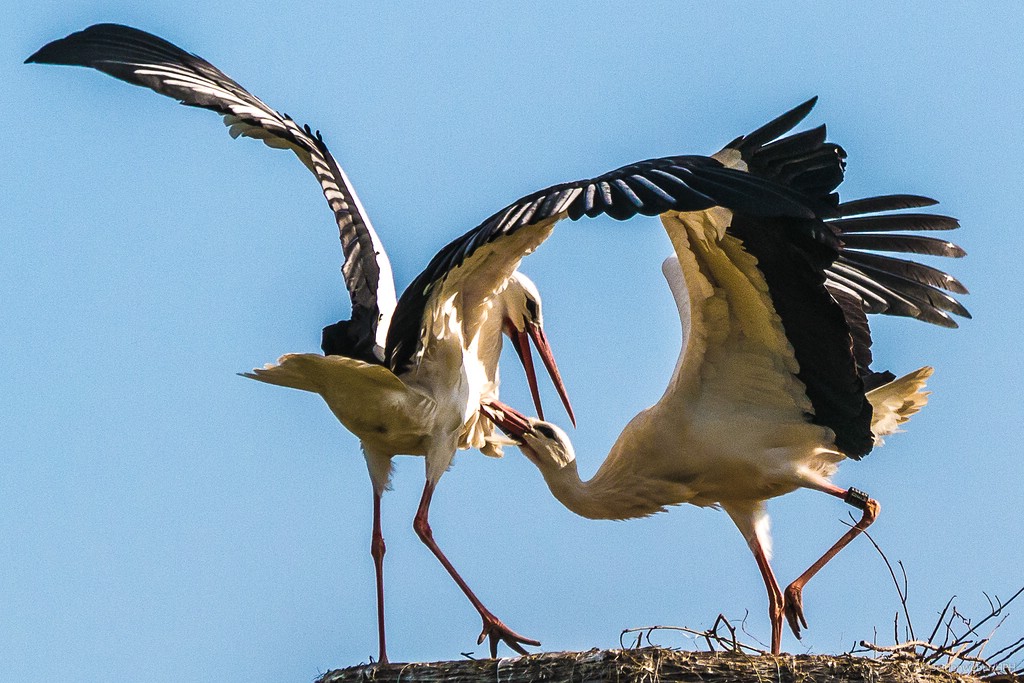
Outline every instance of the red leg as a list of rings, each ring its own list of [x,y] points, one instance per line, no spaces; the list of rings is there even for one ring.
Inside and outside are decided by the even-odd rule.
[[[783,622],[783,608],[784,600],[782,591],[775,577],[766,554],[759,540],[754,536],[749,542],[759,569],[762,575],[767,591],[769,603],[769,615],[772,627],[771,650],[772,654],[779,654],[781,649],[781,638]]]
[[[490,652],[492,658],[496,657],[498,641],[502,641],[512,649],[522,655],[528,654],[521,644],[540,646],[539,642],[517,634],[506,626],[483,605],[459,574],[434,541],[428,519],[429,506],[435,486],[434,482],[427,481],[414,521],[414,529],[422,541],[439,560],[479,613],[483,620],[483,629],[477,642],[482,643],[485,638],[489,638]]]
[[[728,504],[722,503],[723,509],[728,513],[745,539],[753,554],[767,591],[769,606],[769,616],[772,628],[771,649],[772,654],[779,654],[781,649],[781,639],[783,627],[783,594],[771,567],[766,546],[770,548],[770,539],[768,518],[762,502],[755,501],[735,502]]]
[[[378,631],[379,653],[377,663],[382,664],[388,664],[386,649],[384,614],[383,567],[383,560],[386,550],[381,528],[381,495],[374,490],[373,503],[373,528],[371,546],[371,555],[374,561],[376,580],[376,588]]]
[[[839,539],[833,546],[786,588],[784,605],[786,616],[790,626],[795,635],[800,639],[800,627],[807,628],[807,622],[803,612],[802,601],[802,591],[807,582],[858,535],[874,522],[880,511],[880,504],[859,490],[851,488],[846,490],[827,484],[819,486],[820,490],[843,499],[847,503],[862,510],[862,518]]]

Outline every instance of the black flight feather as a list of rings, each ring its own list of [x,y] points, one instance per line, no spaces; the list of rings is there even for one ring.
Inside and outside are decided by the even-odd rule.
[[[132,84],[146,87],[186,105],[212,110],[223,115],[233,137],[240,135],[261,139],[271,147],[291,149],[316,176],[335,216],[345,259],[342,270],[352,305],[352,319],[340,327],[331,326],[324,331],[324,346],[332,351],[371,362],[380,362],[372,352],[380,314],[378,288],[382,274],[373,243],[369,221],[362,213],[354,192],[318,132],[314,135],[308,126],[299,126],[291,118],[272,109],[207,61],[149,33],[118,24],[97,24],[46,45],[28,58],[26,62],[90,67]]]

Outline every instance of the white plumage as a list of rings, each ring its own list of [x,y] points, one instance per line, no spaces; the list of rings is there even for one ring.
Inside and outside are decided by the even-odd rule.
[[[552,494],[572,512],[593,519],[626,519],[646,516],[681,503],[721,507],[730,515],[752,550],[768,591],[772,652],[780,652],[784,613],[797,637],[803,625],[802,588],[821,567],[877,517],[879,505],[860,491],[835,487],[829,480],[846,456],[859,458],[926,404],[925,382],[933,370],[927,366],[899,378],[871,371],[866,317],[871,291],[850,288],[834,278],[830,269],[844,253],[843,230],[858,227],[857,219],[814,220],[796,217],[777,220],[753,220],[719,206],[703,211],[666,211],[660,215],[675,252],[662,266],[677,306],[682,328],[682,350],[663,396],[626,425],[595,475],[585,482],[579,476],[574,449],[567,435],[554,424],[527,417],[496,401],[484,411],[521,444],[520,448],[539,469]],[[771,542],[765,501],[800,488],[819,490],[841,498],[864,511],[863,518],[783,593],[769,565]],[[923,198],[879,197],[858,204],[874,211],[928,204]],[[728,148],[715,157],[741,171],[761,153],[755,145],[744,154]],[[791,162],[817,168],[825,157],[814,159],[823,142],[810,142]],[[920,291],[916,282],[899,282],[883,272],[875,276],[904,287],[883,290],[889,298]],[[870,217],[874,227],[901,230],[907,216],[888,214]],[[831,251],[815,257],[818,244],[837,238]],[[853,412],[842,413],[843,392],[852,399]],[[946,243],[934,249],[948,255],[963,255]],[[801,138],[801,134],[762,146],[762,150]],[[839,206],[840,217],[859,212],[854,208]],[[888,244],[891,235],[877,235],[874,244]],[[858,410],[858,395],[868,404],[868,410]],[[855,444],[847,454],[838,443]],[[938,297],[919,302],[923,309]],[[802,368],[798,353],[808,362]]]
[[[500,640],[522,653],[522,643],[537,643],[512,632],[484,607],[434,543],[427,516],[434,487],[459,447],[476,447],[497,456],[504,441],[477,415],[480,410],[521,442],[560,501],[586,517],[639,517],[682,502],[724,506],[749,541],[769,590],[774,652],[779,650],[783,608],[795,632],[803,618],[799,592],[812,574],[875,517],[878,504],[859,492],[835,488],[827,480],[843,457],[860,458],[882,437],[924,405],[927,367],[902,379],[872,371],[866,313],[890,313],[955,327],[949,313],[968,316],[961,304],[941,290],[967,293],[953,277],[916,262],[875,254],[876,250],[961,257],[962,249],[940,239],[893,234],[912,229],[941,230],[956,227],[955,219],[925,214],[876,214],[935,203],[922,197],[897,195],[841,204],[832,192],[842,179],[843,150],[824,141],[824,127],[781,138],[812,109],[812,99],[711,156],[673,156],[637,162],[594,178],[553,186],[519,199],[440,250],[396,302],[388,259],[349,182],[317,133],[274,111],[207,62],[141,30],[101,24],[45,46],[28,61],[87,66],[225,116],[232,132],[292,151],[313,172],[335,216],[345,258],[342,270],[352,305],[352,319],[324,328],[324,355],[294,354],[249,375],[259,380],[321,394],[340,421],[361,439],[375,493],[372,551],[376,566],[380,660],[385,662],[380,497],[387,484],[394,454],[425,455],[427,480],[413,527],[480,612],[493,656]],[[569,438],[551,424],[525,418],[498,402],[498,360],[502,332],[510,337],[523,360],[541,412],[524,341],[534,339],[567,409],[572,414],[541,327],[539,294],[516,269],[551,233],[557,221],[603,215],[623,221],[638,214],[660,215],[676,252],[664,267],[678,305],[685,335],[680,358],[664,397],[629,423],[594,479],[580,482]],[[864,519],[782,594],[768,564],[765,500],[802,486],[827,491],[865,510]]]
[[[479,412],[481,400],[497,400],[499,389],[498,363],[504,334],[510,337],[523,364],[539,413],[541,407],[528,339],[534,342],[571,417],[572,410],[544,333],[540,296],[534,283],[516,270],[520,258],[505,262],[508,267],[493,269],[484,249],[450,272],[438,272],[428,304],[404,319],[404,332],[417,338],[414,350],[400,367],[385,364],[392,319],[398,311],[389,259],[352,186],[320,136],[267,106],[211,64],[153,35],[124,26],[101,24],[46,45],[27,61],[87,66],[180,100],[184,104],[211,109],[223,115],[233,137],[244,136],[259,139],[271,147],[291,150],[316,177],[336,220],[345,259],[342,270],[352,307],[352,318],[324,328],[324,354],[287,354],[276,363],[244,375],[256,380],[319,394],[342,424],[360,439],[373,487],[374,512],[371,551],[375,563],[378,610],[379,661],[387,662],[383,600],[383,560],[385,549],[380,522],[380,497],[389,484],[392,457],[401,454],[426,456],[426,484],[413,527],[478,610],[485,624],[479,639],[489,638],[492,657],[500,640],[523,654],[522,643],[540,645],[537,641],[517,635],[486,609],[436,545],[427,518],[433,491],[458,449],[477,448],[490,456],[501,456],[501,446],[508,442]],[[526,230],[515,238],[522,241],[531,231]]]
[[[849,492],[828,483],[844,455],[835,448],[833,430],[806,421],[812,408],[801,384],[795,379],[793,354],[776,316],[760,303],[763,280],[749,258],[712,240],[701,242],[706,233],[694,234],[692,221],[664,220],[678,253],[662,265],[678,306],[683,327],[682,352],[667,389],[656,404],[639,413],[626,425],[595,475],[585,482],[579,477],[575,452],[567,435],[555,425],[522,415],[498,401],[484,410],[521,444],[520,448],[539,469],[553,495],[572,512],[591,519],[630,519],[664,511],[666,506],[689,503],[699,506],[721,506],[735,523],[754,553],[769,592],[773,652],[780,652],[783,607],[798,636],[797,618],[805,625],[798,589],[791,589],[787,604],[770,568],[771,542],[764,501],[805,487],[845,498]],[[928,402],[924,386],[933,369],[925,367],[866,393],[873,409],[872,432],[878,443]],[[877,515],[877,504],[869,500],[870,513],[864,527]]]

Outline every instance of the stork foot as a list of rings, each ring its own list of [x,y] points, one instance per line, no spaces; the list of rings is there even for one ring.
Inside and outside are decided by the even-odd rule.
[[[801,625],[804,629],[809,628],[804,614],[802,602],[802,590],[803,586],[795,582],[787,587],[784,596],[784,611],[790,627],[795,636],[799,639],[801,638]]]
[[[478,645],[488,638],[491,658],[496,658],[498,643],[503,642],[514,651],[522,655],[528,654],[522,645],[540,646],[541,642],[520,635],[513,631],[496,617],[490,614],[482,614],[483,620],[483,628],[477,641]]]

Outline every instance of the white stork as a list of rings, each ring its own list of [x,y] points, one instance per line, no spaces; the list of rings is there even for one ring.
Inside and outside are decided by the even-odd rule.
[[[501,444],[507,442],[479,412],[480,402],[497,400],[502,333],[508,335],[524,366],[539,415],[541,407],[528,339],[532,339],[573,422],[575,418],[544,331],[540,296],[534,283],[513,268],[483,289],[447,289],[442,313],[431,307],[426,316],[401,331],[416,338],[415,358],[403,356],[400,363],[384,364],[385,348],[397,299],[388,257],[350,183],[318,133],[273,110],[211,64],[156,36],[123,25],[99,24],[46,45],[26,62],[87,66],[194,106],[222,113],[232,135],[259,138],[271,147],[290,149],[316,177],[336,219],[345,259],[342,270],[352,305],[352,318],[323,328],[324,354],[288,354],[275,364],[244,375],[261,381],[319,393],[344,426],[360,438],[373,486],[373,527],[371,548],[376,574],[379,662],[387,662],[384,623],[382,564],[385,548],[380,522],[380,499],[389,482],[392,457],[398,454],[427,456],[427,482],[414,525],[418,535],[443,564],[479,612],[485,624],[479,640],[489,637],[492,657],[500,639],[523,654],[521,643],[540,644],[513,632],[483,606],[434,542],[428,522],[429,503],[437,482],[459,448],[478,448],[487,455],[501,456]]]
[[[941,289],[966,294],[966,289],[955,278],[923,264],[863,251],[870,250],[959,257],[965,252],[947,240],[898,233],[909,230],[946,230],[958,227],[957,220],[941,215],[892,213],[897,210],[933,205],[934,200],[908,195],[880,197],[839,204],[832,191],[841,182],[844,152],[825,141],[824,127],[776,140],[809,113],[813,100],[722,149],[715,157],[727,165],[779,182],[806,195],[816,214],[762,217],[721,205],[704,211],[657,210],[676,252],[662,266],[677,305],[682,327],[682,349],[665,393],[655,405],[640,412],[627,424],[593,478],[581,481],[571,441],[556,425],[526,417],[501,403],[483,408],[519,444],[522,451],[538,467],[553,495],[569,509],[586,518],[617,519],[644,517],[681,503],[723,508],[749,543],[768,592],[772,653],[780,652],[784,613],[796,637],[806,625],[801,594],[807,581],[878,516],[880,504],[855,488],[841,489],[829,481],[844,458],[860,459],[926,404],[925,380],[933,373],[927,366],[901,377],[872,371],[867,313],[890,313],[956,328],[948,313],[969,317],[968,311]],[[783,592],[771,570],[769,523],[764,501],[803,487],[828,493],[863,511],[862,518]],[[641,176],[621,169],[605,176],[607,186],[622,178],[669,180],[651,168]],[[625,191],[609,203],[631,210],[632,198]]]

